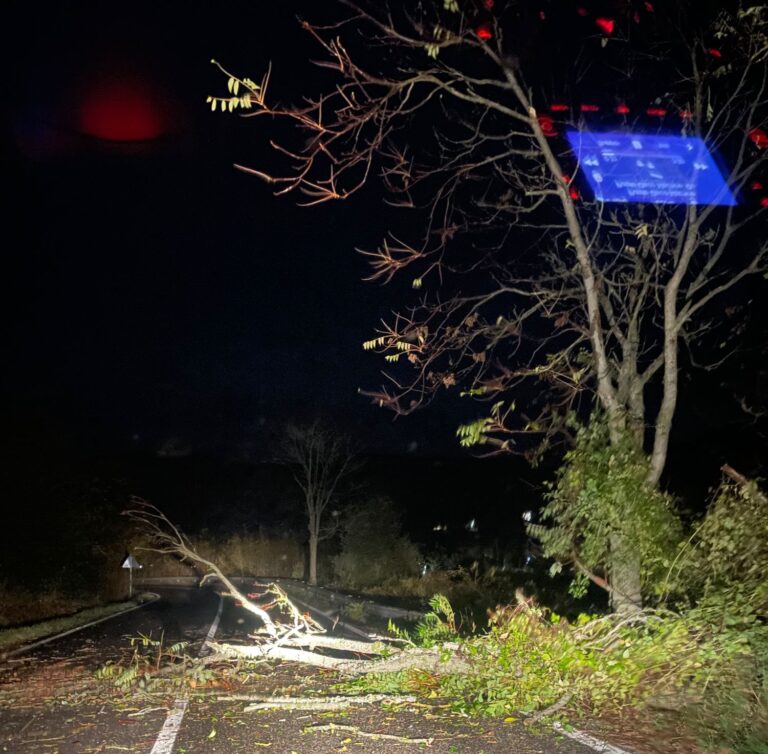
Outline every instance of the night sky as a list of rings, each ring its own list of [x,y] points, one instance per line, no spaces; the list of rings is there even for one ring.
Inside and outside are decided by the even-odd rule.
[[[232,456],[267,453],[280,420],[326,415],[354,434],[368,450],[390,453],[456,453],[455,427],[462,419],[480,415],[482,408],[445,403],[415,417],[396,421],[357,395],[357,389],[380,386],[380,361],[360,348],[380,319],[400,304],[396,288],[361,283],[367,268],[353,247],[377,244],[388,222],[375,185],[353,202],[311,209],[296,209],[291,198],[275,199],[266,185],[232,167],[234,162],[263,167],[272,159],[259,124],[208,110],[204,97],[226,91],[225,80],[208,61],[215,57],[231,70],[258,80],[271,59],[274,67],[272,96],[288,99],[311,89],[321,76],[307,61],[317,52],[296,22],[296,14],[317,16],[319,4],[295,0],[267,3],[251,1],[223,3],[130,3],[58,4],[44,14],[34,3],[12,2],[5,28],[15,30],[6,46],[3,133],[4,320],[10,326],[4,342],[3,405],[10,437],[49,437],[83,448],[139,448],[169,455],[208,453]],[[754,444],[725,412],[703,418],[692,388],[683,398],[672,460],[684,458],[703,431],[727,427],[756,453]],[[721,432],[715,462],[731,441]],[[723,393],[723,379],[714,376],[706,385]],[[121,143],[109,139],[152,136],[148,141]],[[751,331],[762,334],[765,325],[758,312]],[[125,102],[131,103],[131,118],[120,118]]]
[[[402,423],[371,406],[355,391],[380,384],[379,361],[360,349],[380,317],[389,313],[391,290],[359,282],[367,270],[353,246],[377,242],[385,224],[373,189],[355,204],[299,210],[291,199],[275,199],[266,185],[232,168],[233,162],[264,165],[272,156],[255,123],[209,111],[205,95],[221,92],[227,82],[209,62],[213,56],[245,75],[258,79],[272,59],[275,91],[294,97],[316,74],[308,63],[309,40],[296,21],[302,2],[224,4],[135,3],[118,15],[111,4],[62,6],[46,15],[21,2],[14,7],[16,28],[25,31],[13,38],[4,150],[5,227],[14,227],[15,244],[6,247],[5,300],[11,327],[2,387],[12,421],[88,445],[138,446],[168,453],[211,452],[235,455],[265,446],[280,420],[326,415],[371,449],[395,453],[421,450],[428,441],[439,450],[454,448],[455,410]],[[115,142],[148,136],[148,141]]]

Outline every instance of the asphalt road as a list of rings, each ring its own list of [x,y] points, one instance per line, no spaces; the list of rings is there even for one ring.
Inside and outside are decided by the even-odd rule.
[[[189,641],[188,653],[198,653],[219,611],[220,598],[213,590],[189,588],[158,589],[162,599],[141,609],[55,641],[0,665],[0,751],[16,754],[73,754],[127,752],[150,754],[217,752],[224,754],[322,754],[340,752],[387,754],[425,750],[439,754],[584,754],[595,751],[573,740],[552,734],[533,735],[520,723],[458,717],[437,704],[420,704],[397,710],[375,706],[335,713],[292,711],[244,712],[245,702],[217,698],[226,694],[284,694],[303,695],[329,690],[336,676],[293,665],[260,664],[244,677],[244,686],[224,688],[173,689],[162,695],[120,696],[106,681],[97,681],[93,673],[107,661],[125,657],[131,637],[163,634],[165,643]],[[226,600],[214,635],[217,640],[242,640],[255,625],[248,614]],[[407,739],[433,739],[428,747],[411,742],[371,738],[368,733],[388,734]],[[350,727],[325,731],[315,730],[316,726],[334,724]]]

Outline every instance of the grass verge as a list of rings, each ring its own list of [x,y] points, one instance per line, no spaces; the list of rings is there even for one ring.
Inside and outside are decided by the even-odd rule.
[[[4,653],[19,646],[88,624],[93,621],[105,618],[149,600],[149,594],[141,594],[131,600],[87,608],[70,615],[62,616],[31,624],[7,628],[0,630],[0,653]]]

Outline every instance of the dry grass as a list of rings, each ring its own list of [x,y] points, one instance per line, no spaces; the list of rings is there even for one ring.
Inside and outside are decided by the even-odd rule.
[[[60,602],[41,605],[40,612],[45,611],[47,617],[57,614],[52,611],[58,609],[63,611],[66,607],[69,614],[63,615],[27,625],[20,625],[0,630],[0,650],[5,651],[12,647],[30,642],[68,630],[121,611],[137,603],[136,600],[83,608],[82,604],[74,608],[75,602],[64,600]]]
[[[267,538],[236,533],[224,541],[201,537],[190,537],[192,546],[204,557],[214,562],[230,577],[258,577],[262,576],[296,578],[302,578],[304,573],[304,557],[301,545],[290,539]],[[180,577],[197,575],[191,565],[168,556],[140,549],[148,544],[144,541],[136,541],[132,549],[143,566],[141,575],[145,577]]]

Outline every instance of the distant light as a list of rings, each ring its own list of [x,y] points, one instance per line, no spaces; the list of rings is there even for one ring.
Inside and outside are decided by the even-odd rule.
[[[653,117],[665,117],[667,114],[667,110],[664,108],[654,107],[650,107],[646,109],[646,114]]]
[[[613,34],[615,25],[614,19],[610,18],[599,17],[595,19],[595,23],[601,30],[604,34],[609,35]]]
[[[554,121],[551,116],[545,115],[539,115],[538,120],[539,124],[545,137],[549,138],[557,136],[558,133],[554,126]]]
[[[662,204],[712,204],[734,206],[737,202],[703,140],[697,137],[615,132],[593,133],[568,129],[566,135],[597,200],[603,202],[624,202]]]
[[[568,105],[564,103],[553,103],[550,107],[550,111],[555,112],[566,112],[570,109]]]
[[[689,120],[693,118],[693,113],[689,110],[681,110],[679,113],[679,117],[684,120]]]
[[[581,112],[598,112],[600,108],[596,105],[592,104],[582,104],[580,107]]]
[[[79,112],[79,130],[84,134],[109,141],[129,142],[136,141],[147,141],[157,139],[166,132],[166,124],[158,103],[145,85],[139,81],[117,81],[100,84],[85,93]]]
[[[762,182],[756,181],[755,181],[751,183],[750,188],[751,190],[756,191],[763,190],[764,186]]]
[[[477,519],[473,518],[465,524],[465,529],[469,531],[474,533],[478,531]]]
[[[748,133],[748,137],[755,145],[759,149],[764,149],[768,148],[768,134],[761,128],[752,128]]]
[[[487,41],[493,38],[493,34],[489,25],[487,24],[480,24],[476,29],[476,34],[480,40]]]
[[[630,113],[630,109],[625,103],[621,103],[615,107],[615,112],[621,115],[625,115]]]
[[[523,520],[527,522],[531,522],[533,519],[533,513],[531,510],[527,510],[523,512],[522,516]]]

